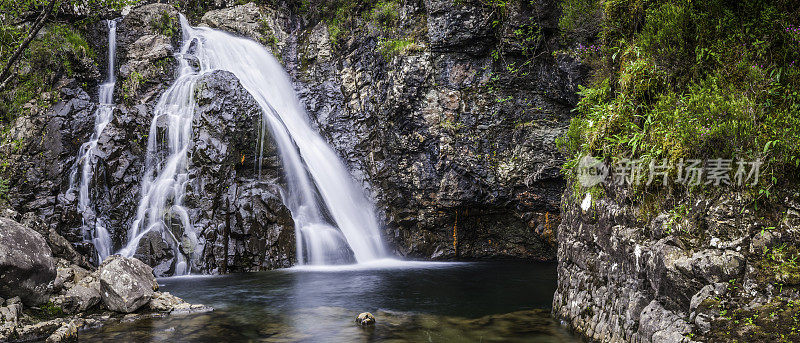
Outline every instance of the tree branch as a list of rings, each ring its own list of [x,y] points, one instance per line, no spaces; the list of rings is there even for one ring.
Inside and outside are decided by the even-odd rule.
[[[8,83],[12,78],[11,69],[21,57],[28,46],[44,25],[48,16],[52,13],[54,7],[57,0],[50,0],[49,4],[43,8],[38,18],[25,40],[20,45],[9,59],[3,69],[2,73],[0,73],[0,91],[3,91],[7,87]]]

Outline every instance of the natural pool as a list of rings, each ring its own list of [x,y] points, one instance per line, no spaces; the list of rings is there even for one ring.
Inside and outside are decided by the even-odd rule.
[[[160,279],[161,290],[170,292],[192,303],[200,303],[214,307],[214,312],[145,319],[112,325],[80,334],[82,341],[200,341],[223,342],[253,341],[264,342],[354,342],[570,342],[577,341],[550,317],[550,307],[556,284],[556,265],[548,263],[498,262],[452,263],[387,262],[369,266],[299,268],[253,273],[218,276],[194,276]],[[355,315],[365,311],[373,312],[377,320],[375,327],[363,329],[354,324]]]

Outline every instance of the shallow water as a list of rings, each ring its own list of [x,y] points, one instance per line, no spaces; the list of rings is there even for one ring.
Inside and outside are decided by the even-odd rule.
[[[475,263],[396,263],[390,261],[367,266],[347,267],[306,267],[264,272],[218,276],[181,277],[160,279],[161,288],[188,301],[212,306],[216,311],[201,314],[168,316],[112,325],[80,334],[82,340],[111,341],[182,341],[337,342],[509,342],[569,342],[576,341],[550,318],[550,308],[556,284],[556,264],[507,262]],[[353,321],[357,313],[371,311],[378,321],[374,328],[363,329],[355,325]]]

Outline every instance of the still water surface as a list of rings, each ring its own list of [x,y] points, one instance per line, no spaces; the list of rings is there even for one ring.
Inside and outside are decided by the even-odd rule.
[[[509,262],[441,263],[386,262],[371,266],[302,268],[220,276],[193,276],[159,279],[162,289],[191,302],[213,306],[214,312],[146,319],[112,325],[95,330],[81,333],[81,340],[102,341],[283,342],[572,342],[577,341],[550,318],[552,296],[556,286],[556,264]],[[363,329],[355,325],[353,321],[357,313],[371,311],[377,319],[376,327]]]

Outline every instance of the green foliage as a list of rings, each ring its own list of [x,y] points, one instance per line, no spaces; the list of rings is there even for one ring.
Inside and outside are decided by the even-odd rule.
[[[178,19],[172,17],[167,11],[162,11],[159,17],[152,19],[149,24],[152,30],[168,37],[173,37],[177,35],[180,31],[180,25],[177,20]]]
[[[207,11],[217,8],[218,5],[216,4],[215,0],[175,0],[173,3],[178,10],[186,16],[189,20],[193,22],[200,19]],[[237,3],[241,1],[237,0]]]
[[[23,72],[18,75],[15,87],[8,89],[0,95],[3,100],[0,104],[0,122],[5,123],[22,114],[25,105],[35,99],[38,107],[45,107],[58,99],[53,96],[41,96],[51,91],[54,83],[61,77],[75,77],[78,73],[88,71],[96,58],[96,54],[79,32],[70,26],[62,24],[52,24],[42,30],[39,37],[34,40],[24,54],[24,58],[19,64]]]
[[[575,160],[586,153],[612,160],[621,158],[666,159],[674,162],[680,159],[732,158],[738,160],[763,159],[761,187],[768,192],[772,180],[797,181],[800,174],[800,70],[796,61],[800,59],[800,50],[790,25],[800,20],[800,12],[787,2],[744,1],[737,4],[723,1],[710,2],[610,0],[600,5],[604,18],[601,32],[603,60],[591,85],[580,89],[581,98],[567,133],[557,142],[574,158],[563,168],[568,175],[573,177]]]
[[[60,4],[62,9],[80,8],[84,14],[88,12],[89,16],[95,15],[104,10],[118,10],[128,5],[134,5],[142,0],[62,0],[56,3],[56,8]],[[14,19],[18,19],[24,17],[33,12],[37,13],[51,1],[49,0],[16,0],[14,1],[0,1],[0,13],[3,13],[4,17],[0,22],[4,25],[9,25]]]
[[[95,52],[90,48],[80,31],[81,27],[97,20],[99,15],[110,9],[117,10],[129,4],[135,4],[139,0],[102,0],[74,1],[64,0],[58,2],[53,13],[48,17],[49,21],[23,53],[22,58],[11,65],[12,83],[0,95],[0,124],[6,124],[25,112],[25,105],[35,100],[37,106],[44,107],[57,100],[57,93],[51,92],[54,83],[63,77],[73,78],[90,69],[96,58]],[[4,68],[11,57],[29,35],[29,31],[41,10],[48,4],[50,0],[22,0],[18,1],[0,1],[0,68]],[[74,8],[80,9],[86,16],[76,17],[71,13],[60,13],[62,9],[70,10]],[[64,24],[61,17],[68,14],[70,24]]]
[[[5,206],[3,205],[7,204],[8,198],[8,193],[9,189],[8,180],[2,177],[0,177],[0,206]]]
[[[592,20],[597,17],[599,13],[599,0],[562,0],[561,5],[562,14],[559,20],[559,29],[565,34],[570,32],[592,30],[592,26],[596,24],[596,20]]]
[[[300,7],[301,13],[305,13],[308,19],[312,21],[319,20],[324,21],[328,29],[329,35],[331,41],[335,46],[339,41],[341,36],[345,35],[356,26],[355,24],[359,14],[369,9],[374,5],[374,1],[367,1],[363,2],[343,0],[318,0],[316,1],[301,2]]]
[[[424,20],[417,21],[409,27],[401,27],[401,3],[397,0],[364,1],[360,2],[341,0],[317,0],[319,1],[302,2],[300,6],[301,12],[306,14],[310,21],[321,20],[326,24],[331,42],[336,47],[343,41],[343,37],[349,36],[353,30],[367,30],[376,35],[378,39],[377,50],[388,60],[397,55],[419,51],[423,49],[419,42],[419,37],[424,35],[427,28]]]
[[[372,10],[367,12],[366,19],[375,21],[381,29],[389,29],[393,28],[397,25],[399,17],[399,5],[396,0],[392,0],[388,1],[379,1]]]
[[[143,82],[144,78],[139,72],[133,71],[130,76],[123,81],[121,87],[121,94],[125,103],[131,105],[142,82]]]
[[[764,274],[763,281],[773,283],[779,285],[796,285],[800,284],[800,253],[795,245],[788,245],[784,243],[776,246],[769,247],[764,249],[762,260],[758,262],[759,271]]]
[[[681,63],[693,63],[691,56],[694,52],[690,49],[694,36],[692,32],[691,21],[688,11],[682,6],[670,3],[665,3],[647,11],[644,28],[641,34],[641,46],[643,50],[658,58],[659,65],[669,68],[673,68]]]

